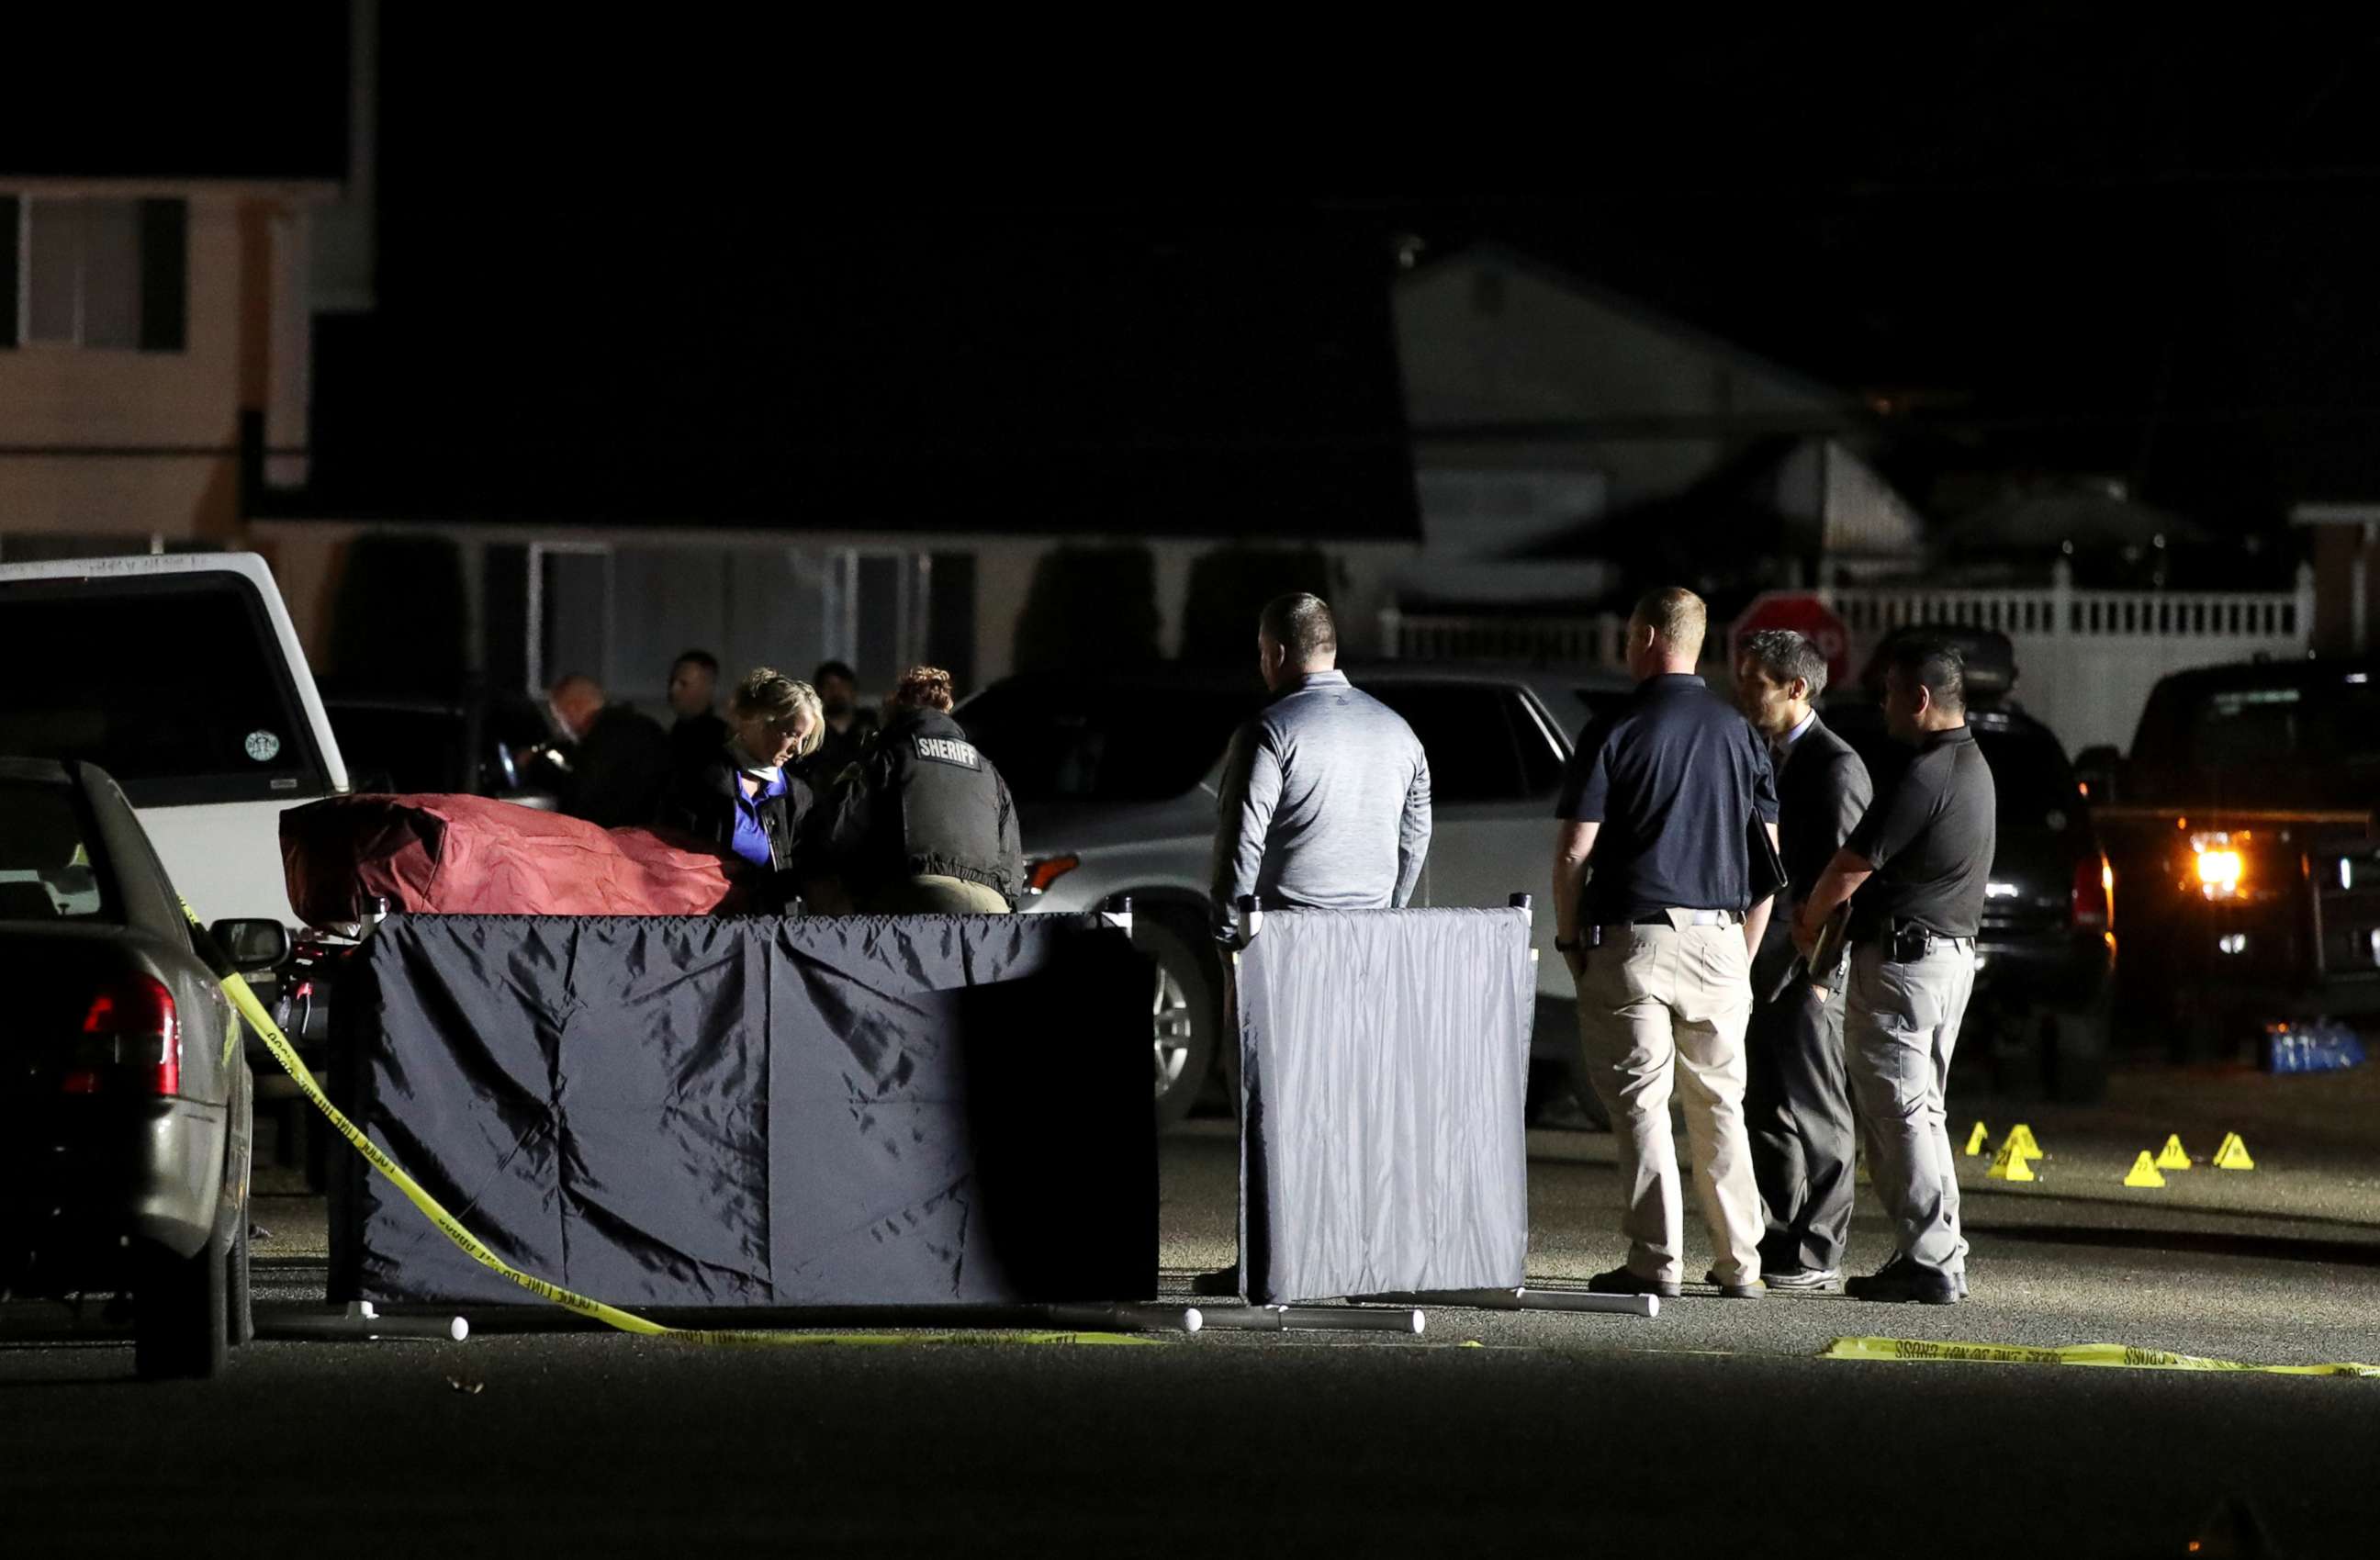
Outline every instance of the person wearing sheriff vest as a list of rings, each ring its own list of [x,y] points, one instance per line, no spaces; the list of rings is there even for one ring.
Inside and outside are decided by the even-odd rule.
[[[837,878],[851,905],[871,913],[1007,913],[1023,887],[1022,847],[1015,809],[1003,779],[953,717],[953,679],[947,671],[919,665],[905,673],[887,703],[885,723],[864,758],[816,808],[797,853],[801,871],[809,878]]]

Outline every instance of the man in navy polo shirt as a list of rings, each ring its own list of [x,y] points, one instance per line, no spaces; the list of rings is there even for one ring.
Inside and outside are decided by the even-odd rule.
[[[1725,1298],[1758,1298],[1764,1219],[1742,1106],[1747,1074],[1743,1041],[1751,1008],[1750,957],[1766,929],[1769,899],[1755,901],[1750,830],[1764,826],[1773,848],[1779,805],[1767,748],[1742,715],[1706,689],[1694,671],[1706,628],[1706,607],[1692,591],[1670,587],[1646,594],[1630,617],[1626,659],[1639,686],[1620,710],[1588,724],[1572,756],[1560,801],[1553,886],[1560,949],[1575,976],[1587,1073],[1611,1117],[1625,1204],[1626,1263],[1590,1280],[1592,1290],[1675,1297],[1682,1291],[1682,1204],[1669,1107],[1674,1081],[1682,1096],[1701,1210],[1714,1240],[1715,1262],[1706,1278]]]

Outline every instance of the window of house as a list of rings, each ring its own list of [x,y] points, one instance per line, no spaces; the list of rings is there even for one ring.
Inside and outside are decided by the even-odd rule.
[[[149,351],[180,351],[186,344],[188,202],[176,200],[0,198],[0,348],[28,345]]]

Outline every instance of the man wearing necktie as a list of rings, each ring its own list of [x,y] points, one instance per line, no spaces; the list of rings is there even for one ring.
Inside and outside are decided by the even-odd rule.
[[[1779,802],[1780,853],[1789,880],[1785,902],[1771,918],[1751,968],[1755,1005],[1748,1033],[1745,1107],[1754,1173],[1767,1213],[1761,1253],[1765,1279],[1772,1291],[1826,1292],[1838,1288],[1852,1200],[1855,1133],[1843,1053],[1845,992],[1839,972],[1816,983],[1800,967],[1790,933],[1794,912],[1872,804],[1872,780],[1857,753],[1821,720],[1813,707],[1828,683],[1827,660],[1804,635],[1772,629],[1745,636],[1735,671],[1738,705],[1770,747]]]

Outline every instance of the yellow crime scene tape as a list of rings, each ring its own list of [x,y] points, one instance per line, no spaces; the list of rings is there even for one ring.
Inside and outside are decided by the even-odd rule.
[[[1864,1336],[1836,1337],[1819,1355],[1825,1359],[1912,1362],[1980,1362],[2266,1373],[2306,1376],[2380,1377],[2380,1366],[2354,1363],[2292,1365],[2260,1364],[2216,1360],[2125,1345],[2101,1343],[2061,1347],[2039,1347]]]
[[[976,1342],[1103,1345],[1159,1345],[1160,1340],[1105,1332],[952,1333],[813,1333],[773,1330],[674,1329],[571,1290],[509,1265],[440,1203],[331,1102],[243,976],[225,963],[217,977],[240,1013],[262,1038],[273,1057],[331,1124],[455,1245],[480,1264],[546,1301],[626,1333],[692,1344],[730,1347],[766,1347],[808,1345],[880,1346]],[[186,900],[183,913],[204,937],[206,928]]]

